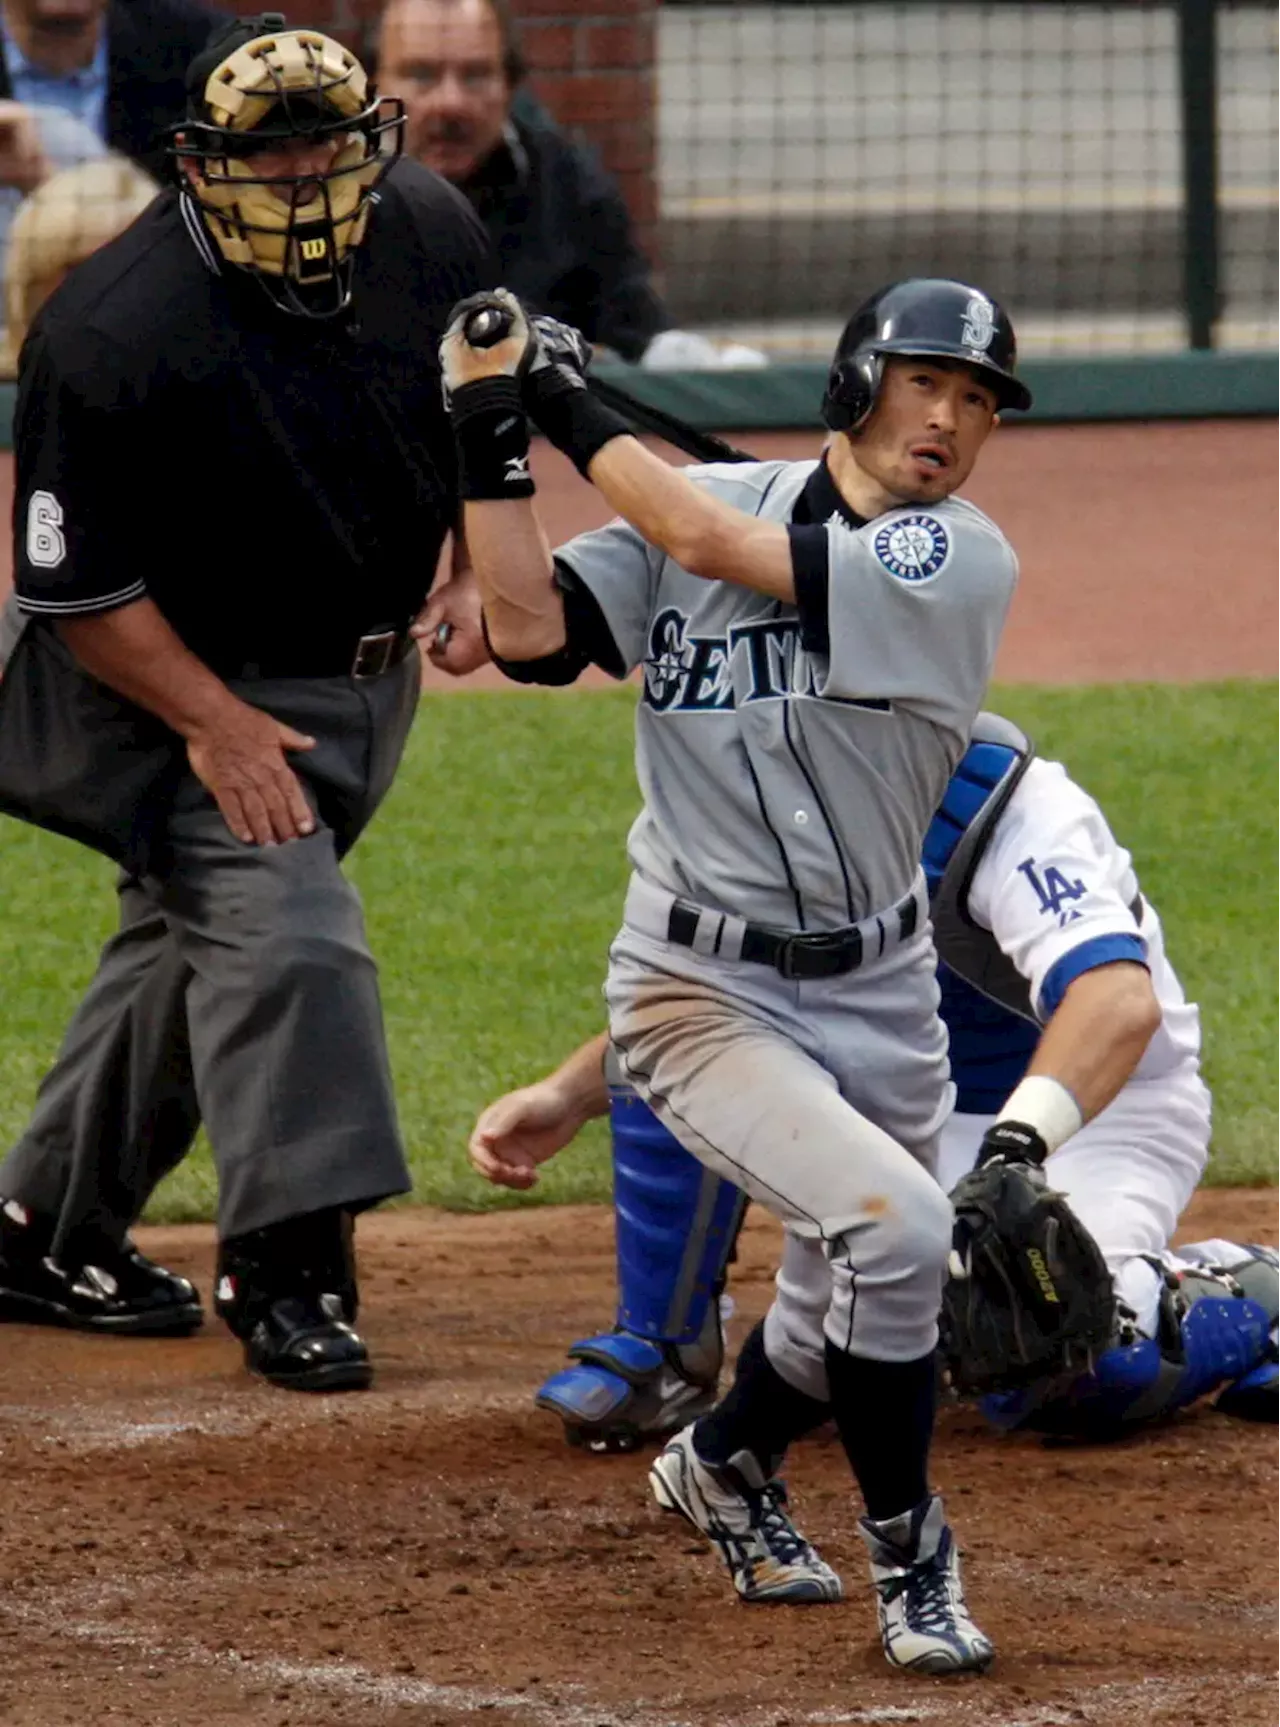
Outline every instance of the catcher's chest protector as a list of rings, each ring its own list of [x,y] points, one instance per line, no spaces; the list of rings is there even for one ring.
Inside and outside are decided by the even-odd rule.
[[[922,859],[928,887],[935,942],[941,960],[964,981],[1018,1017],[1038,1025],[1026,981],[1000,948],[992,934],[970,921],[967,906],[969,889],[997,821],[1034,756],[1034,745],[1018,727],[996,715],[981,713],[975,722],[971,743],[948,784],[943,800],[926,833]]]

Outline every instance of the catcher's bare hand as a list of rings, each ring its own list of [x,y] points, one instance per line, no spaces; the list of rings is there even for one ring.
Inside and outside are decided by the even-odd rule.
[[[490,1182],[522,1190],[532,1188],[538,1180],[538,1166],[571,1142],[587,1119],[575,1103],[550,1078],[505,1095],[485,1108],[475,1124],[468,1146],[469,1157],[476,1170]]]
[[[285,752],[312,750],[316,741],[249,704],[234,700],[220,710],[216,721],[187,739],[187,752],[192,771],[215,799],[231,832],[245,844],[268,845],[311,835],[316,822],[298,777],[288,765]]]

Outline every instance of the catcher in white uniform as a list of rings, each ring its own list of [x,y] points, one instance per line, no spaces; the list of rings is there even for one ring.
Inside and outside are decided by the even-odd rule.
[[[1206,1164],[1211,1100],[1199,1072],[1200,1020],[1167,960],[1161,923],[1096,802],[1055,763],[1035,758],[1017,728],[984,714],[926,837],[924,853],[958,1105],[942,1133],[938,1179],[949,1192],[973,1166],[983,1139],[1036,1051],[1068,1085],[1110,1074],[1115,1098],[1045,1160],[1046,1179],[1065,1194],[1103,1252],[1116,1293],[1115,1343],[1087,1374],[1065,1387],[1050,1380],[982,1401],[996,1424],[1102,1436],[1169,1413],[1215,1390],[1219,1409],[1250,1419],[1275,1422],[1277,1281],[1275,1250],[1215,1240],[1171,1252],[1167,1244]],[[628,1088],[605,1081],[606,1037],[578,1050],[556,1073],[487,1107],[471,1136],[471,1159],[489,1180],[531,1186],[538,1163],[572,1138],[584,1120],[611,1109],[618,1194],[619,1305],[616,1329],[572,1346],[573,1364],[546,1381],[536,1400],[563,1418],[571,1440],[597,1450],[625,1449],[677,1427],[712,1403],[721,1360],[718,1295],[741,1205],[687,1181],[686,1154]]]

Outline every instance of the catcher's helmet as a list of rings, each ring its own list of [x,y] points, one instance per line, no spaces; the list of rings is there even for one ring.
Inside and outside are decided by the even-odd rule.
[[[285,311],[323,318],[340,312],[350,300],[352,254],[366,230],[372,191],[402,148],[403,103],[378,98],[359,61],[337,41],[310,29],[288,30],[283,14],[267,13],[235,21],[215,35],[190,65],[187,76],[188,118],[170,129],[169,155],[175,167],[182,157],[199,163],[199,179],[193,182],[178,168],[179,184],[196,200],[215,244],[229,262],[255,274]],[[302,139],[312,142],[335,138],[341,146],[323,172],[267,177],[255,172],[254,158]]]
[[[946,279],[912,278],[884,288],[862,304],[849,320],[837,345],[822,405],[822,420],[834,431],[856,430],[871,413],[880,387],[885,357],[892,354],[958,360],[979,372],[996,393],[1000,408],[1028,409],[1031,405],[1031,393],[1015,376],[1016,342],[1011,322],[1002,308],[978,288]]]

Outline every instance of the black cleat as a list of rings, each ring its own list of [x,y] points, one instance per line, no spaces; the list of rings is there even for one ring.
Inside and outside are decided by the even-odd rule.
[[[0,1226],[0,1322],[50,1325],[118,1335],[187,1335],[201,1327],[204,1313],[193,1283],[148,1260],[127,1238],[118,1246],[103,1239],[77,1249],[59,1261],[40,1251],[51,1239],[52,1227],[14,1200],[5,1201]]]
[[[277,1386],[298,1391],[317,1392],[364,1389],[372,1383],[373,1371],[367,1348],[353,1327],[342,1318],[342,1303],[336,1295],[280,1297],[263,1310],[243,1344],[247,1368]]]

